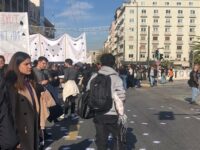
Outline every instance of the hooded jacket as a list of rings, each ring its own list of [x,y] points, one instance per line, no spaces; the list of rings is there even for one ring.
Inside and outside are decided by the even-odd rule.
[[[113,105],[109,112],[103,115],[123,115],[124,113],[124,109],[125,95],[125,91],[123,85],[123,83],[117,72],[112,68],[107,66],[102,66],[98,73],[106,75],[110,75],[111,81],[111,92],[113,100]],[[90,88],[90,84],[91,80],[97,76],[97,74],[94,74],[89,81],[87,86],[87,90],[91,89]]]

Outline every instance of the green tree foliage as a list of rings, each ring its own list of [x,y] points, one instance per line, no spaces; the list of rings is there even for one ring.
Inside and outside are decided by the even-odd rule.
[[[196,41],[195,40],[193,44],[195,45],[192,47],[192,51],[195,51],[193,55],[194,55],[194,61],[195,65],[196,63],[200,64],[200,36],[196,38],[198,39]]]

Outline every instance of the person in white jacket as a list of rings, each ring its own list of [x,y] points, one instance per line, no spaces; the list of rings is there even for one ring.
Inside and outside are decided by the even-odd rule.
[[[125,93],[125,89],[124,89],[122,80],[119,76],[117,72],[112,68],[115,64],[115,57],[111,54],[103,54],[101,57],[101,62],[102,66],[98,73],[106,75],[108,75],[113,74],[109,77],[111,77],[111,89],[113,101],[113,105],[109,112],[105,113],[107,114],[99,115],[95,116],[94,120],[93,120],[95,125],[96,131],[96,141],[95,141],[98,150],[106,150],[108,147],[107,142],[109,134],[113,134],[112,135],[114,142],[114,148],[112,149],[119,150],[124,150],[125,145],[124,144],[120,137],[121,137],[120,133],[121,133],[120,125],[118,124],[119,120],[119,118],[124,118],[125,114],[124,113]],[[90,83],[93,78],[97,76],[97,74],[94,74],[89,81],[87,86],[87,90],[91,89],[90,88]]]

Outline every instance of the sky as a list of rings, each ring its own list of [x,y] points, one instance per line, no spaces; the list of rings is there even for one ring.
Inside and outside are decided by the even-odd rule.
[[[84,30],[86,34],[87,42],[87,49],[90,50],[96,50],[101,49],[103,48],[103,44],[106,39],[108,35],[108,30],[104,30],[102,30],[102,27],[106,27],[106,29],[111,25],[111,23],[114,19],[114,15],[117,8],[121,6],[121,5],[124,0],[44,0],[45,13],[45,17],[46,17],[55,25],[56,29],[56,36],[58,36],[64,33],[68,33],[71,37],[76,37],[81,34]]]

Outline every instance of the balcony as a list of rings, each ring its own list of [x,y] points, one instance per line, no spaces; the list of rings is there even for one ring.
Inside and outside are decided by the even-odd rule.
[[[194,31],[193,32],[189,32],[190,37],[191,36],[195,36],[196,35]]]
[[[182,14],[178,14],[177,18],[184,18],[184,15]]]
[[[146,44],[147,42],[147,40],[140,40],[141,45],[142,44]]]
[[[171,32],[170,31],[166,31],[168,32],[165,32],[166,37],[167,36],[171,36]]]
[[[178,31],[177,36],[183,36],[184,35],[183,32],[179,32]]]
[[[172,26],[171,23],[167,22],[166,21],[165,27],[171,27]]]
[[[172,18],[171,14],[166,14],[165,18]]]
[[[154,40],[153,39],[152,44],[159,44],[159,41],[158,40]]]
[[[141,18],[147,18],[147,14],[141,14]]]
[[[196,14],[190,14],[190,16],[188,17],[192,18],[196,18]]]
[[[185,25],[183,23],[179,23],[178,22],[177,27],[183,27]]]
[[[177,41],[176,44],[179,45],[183,45],[183,41]]]
[[[165,39],[164,44],[171,44],[171,41],[170,40],[166,40]]]
[[[147,35],[147,31],[142,31],[141,30],[140,35]]]
[[[190,23],[190,25],[188,26],[192,27],[196,27],[196,24],[194,23]]]
[[[153,18],[159,18],[161,17],[157,14],[155,14],[154,13]]]
[[[159,32],[157,31],[152,31],[152,35],[159,35]]]

